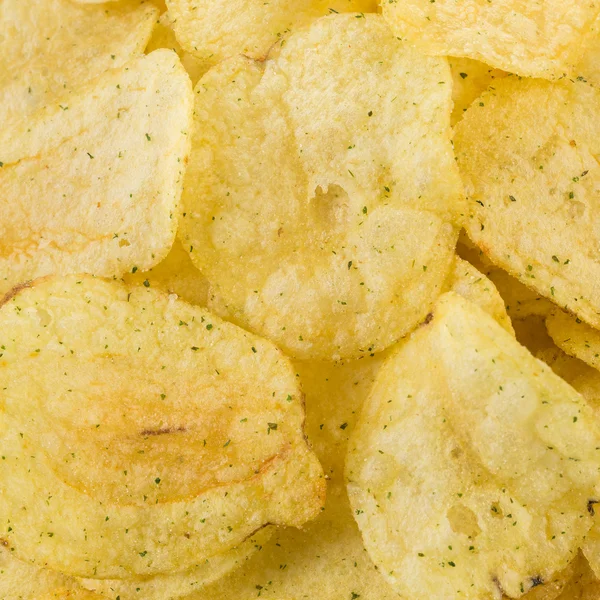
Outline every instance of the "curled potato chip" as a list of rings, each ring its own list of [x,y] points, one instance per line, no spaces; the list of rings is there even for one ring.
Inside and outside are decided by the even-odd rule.
[[[397,595],[378,572],[365,551],[360,534],[353,519],[344,485],[343,474],[347,443],[364,400],[368,394],[383,359],[381,354],[375,356],[343,364],[296,361],[295,366],[306,395],[307,415],[307,434],[328,475],[328,492],[325,510],[317,519],[300,530],[289,529],[277,531],[271,540],[242,567],[223,579],[205,588],[194,597],[200,600],[253,600],[260,596],[261,600],[293,600],[302,597],[324,600],[348,600],[359,598],[363,600],[397,600]]]
[[[463,114],[472,103],[485,91],[494,84],[495,80],[507,76],[506,72],[499,69],[495,69],[487,64],[467,58],[454,57],[450,57],[449,62],[452,74],[453,84],[453,95],[454,107],[452,115],[452,124],[453,126],[462,118]]]
[[[370,555],[397,592],[408,599],[484,598],[517,597],[546,581],[572,561],[593,520],[586,507],[595,490],[599,466],[600,429],[591,409],[577,392],[524,349],[485,312],[451,292],[439,299],[430,322],[413,333],[383,365],[350,442],[347,466],[348,488],[354,512]]]
[[[600,327],[600,260],[597,255],[600,233],[597,215],[600,209],[598,190],[600,183],[600,122],[595,116],[600,110],[600,92],[584,82],[551,83],[510,77],[497,82],[495,90],[484,93],[477,104],[470,108],[456,127],[455,147],[470,206],[466,225],[469,236],[491,260],[528,287],[572,312],[593,325]]]
[[[0,547],[0,599],[9,600],[102,600],[101,596],[79,587],[75,581],[61,574],[45,569],[41,569],[14,557],[10,550]]]
[[[193,264],[188,253],[183,248],[177,238],[167,257],[156,266],[147,271],[140,271],[136,266],[132,268],[132,272],[124,275],[123,281],[128,284],[144,285],[146,287],[156,287],[169,293],[174,293],[187,302],[200,306],[207,306],[207,298],[209,290],[209,285],[207,280]]]
[[[0,312],[3,350],[0,379],[4,391],[0,415],[0,479],[5,483],[0,499],[0,514],[12,524],[1,538],[15,548],[15,555],[40,565],[85,578],[122,579],[186,571],[242,543],[267,523],[300,526],[319,512],[325,491],[321,467],[305,441],[302,429],[304,414],[300,391],[288,360],[273,345],[215,317],[208,312],[150,288],[106,282],[87,276],[42,279],[8,297]]]
[[[136,55],[141,54],[150,37],[158,12],[152,4],[138,0],[131,0],[118,5],[95,7],[78,6],[67,0],[2,0],[0,7],[0,120],[4,125],[13,119],[25,117],[41,107],[62,98],[107,70],[120,67]]]
[[[592,367],[600,370],[600,332],[570,314],[560,310],[556,310],[546,318],[546,326],[549,334],[556,345],[568,354],[577,358],[583,361]]]
[[[174,50],[180,58],[182,64],[188,73],[194,86],[210,66],[210,61],[201,60],[183,50],[177,40],[172,27],[172,23],[168,13],[165,11],[157,22],[153,31],[152,36],[146,48],[146,54],[158,49],[165,48]]]
[[[359,357],[386,348],[417,325],[426,315],[451,270],[457,233],[452,221],[460,209],[462,188],[450,144],[450,73],[444,61],[424,57],[392,36],[381,17],[374,15],[338,15],[321,19],[309,29],[291,36],[279,53],[260,64],[242,57],[223,62],[206,74],[196,88],[194,146],[183,191],[184,216],[178,235],[195,263],[206,276],[234,321],[271,339],[297,358]]]
[[[429,54],[464,57],[478,60],[503,70],[526,76],[555,79],[572,72],[580,59],[583,51],[582,41],[589,36],[595,20],[600,14],[600,6],[587,0],[537,0],[533,2],[524,2],[520,0],[495,0],[491,3],[478,0],[438,0],[430,3],[419,0],[391,0],[382,4],[383,15],[391,24],[396,34],[417,44]]]
[[[491,316],[510,333],[514,335],[514,331],[503,300],[496,287],[487,277],[468,262],[457,256],[454,267],[447,285],[448,289],[455,292],[471,302],[476,304]]]
[[[377,0],[271,0],[267,3],[260,0],[167,0],[168,13],[181,46],[188,52],[202,60],[214,64],[226,58],[241,54],[253,59],[264,60],[272,47],[282,42],[283,38],[291,32],[308,25],[320,17],[333,13],[346,12],[375,12],[377,8]]]
[[[117,597],[123,600],[132,600],[139,598],[146,600],[173,600],[188,596],[193,592],[217,580],[246,562],[253,553],[262,548],[271,536],[274,528],[267,527],[258,531],[238,547],[204,561],[195,567],[185,572],[168,573],[147,578],[137,578],[121,580],[101,579],[82,579],[78,582],[84,587],[112,600]]]
[[[587,562],[583,557],[579,557],[574,564],[574,573],[558,600],[597,600],[600,596],[600,582],[597,578]]]
[[[136,266],[143,271],[149,269],[165,257],[174,240],[179,214],[179,204],[184,166],[190,148],[187,130],[191,123],[192,101],[189,79],[173,52],[160,50],[108,73],[70,97],[68,105],[49,106],[26,121],[0,131],[0,195],[2,199],[2,216],[0,220],[0,293],[5,293],[17,284],[45,275],[85,272],[106,276],[121,275]]]

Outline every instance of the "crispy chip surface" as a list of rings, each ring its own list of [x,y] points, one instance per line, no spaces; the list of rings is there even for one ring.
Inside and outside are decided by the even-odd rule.
[[[468,262],[457,256],[454,267],[447,285],[449,290],[453,291],[480,307],[491,316],[510,333],[514,335],[514,331],[503,299],[492,281]]]
[[[341,364],[297,361],[295,366],[306,395],[307,417],[307,434],[324,467],[328,480],[327,506],[321,516],[300,531],[291,529],[281,530],[242,568],[203,590],[194,596],[194,600],[253,600],[258,597],[271,600],[298,600],[302,598],[317,598],[321,600],[348,600],[359,597],[364,600],[396,600],[397,595],[374,567],[365,550],[349,506],[343,479],[343,474],[347,443],[359,414],[361,405],[368,394],[383,359],[382,354],[377,356]]]
[[[194,261],[215,288],[234,321],[273,340],[294,357],[311,358],[356,357],[384,349],[422,321],[451,269],[457,232],[451,221],[460,207],[461,186],[450,143],[451,76],[444,60],[426,58],[395,38],[378,15],[339,15],[320,19],[309,30],[291,36],[279,54],[260,64],[242,57],[226,61],[208,72],[196,88],[196,131],[183,194],[184,213],[179,236]]]
[[[417,330],[388,360],[381,370],[350,442],[347,473],[351,503],[371,557],[399,593],[407,599],[446,599],[459,594],[466,599],[497,598],[503,593],[515,598],[549,579],[574,559],[580,544],[592,524],[587,505],[594,492],[599,464],[600,429],[586,400],[542,363],[534,358],[481,309],[450,292],[438,301],[431,322]]]
[[[305,441],[302,430],[304,413],[300,391],[290,363],[274,346],[200,309],[145,286],[129,286],[85,276],[43,279],[9,297],[0,311],[0,326],[4,342],[0,379],[4,392],[0,425],[0,479],[7,484],[0,496],[0,512],[12,525],[3,535],[18,557],[80,577],[121,578],[185,571],[243,542],[266,523],[300,526],[318,512],[325,493],[321,467]]]
[[[467,112],[456,128],[455,147],[469,202],[469,213],[466,226],[470,237],[495,263],[529,287],[593,325],[600,326],[600,262],[595,253],[600,240],[600,198],[597,193],[600,182],[600,122],[595,116],[600,110],[600,91],[583,82],[553,84],[537,80],[522,80],[512,77],[496,82],[495,91],[487,91]]]
[[[416,43],[429,54],[472,58],[518,75],[555,79],[572,72],[578,63],[583,51],[582,41],[589,36],[595,20],[600,13],[600,4],[586,0],[496,0],[492,2],[477,0],[438,0],[433,2],[420,0],[389,0],[382,3],[383,14],[388,20],[397,34]]]
[[[454,57],[450,57],[449,62],[452,74],[453,84],[453,95],[454,107],[452,115],[452,123],[453,125],[460,120],[467,109],[480,95],[490,87],[494,85],[495,80],[505,77],[507,73],[499,69],[495,69],[488,65],[479,61],[467,58]]]
[[[600,332],[575,317],[564,311],[558,309],[546,318],[546,327],[555,344],[566,353],[583,361],[596,369],[600,369]]]
[[[168,12],[178,39],[183,49],[204,61],[214,64],[226,58],[241,54],[253,59],[264,60],[272,47],[282,42],[283,38],[291,32],[308,25],[318,18],[332,13],[349,12],[375,12],[378,4],[376,0],[271,0],[267,2],[260,0],[167,0]]]
[[[189,151],[188,128],[191,122],[192,92],[187,75],[173,51],[160,50],[107,73],[71,97],[68,105],[49,107],[30,119],[0,132],[0,194],[2,206],[0,225],[0,292],[6,292],[16,285],[43,275],[85,272],[106,276],[121,275],[136,266],[143,271],[149,269],[166,256],[173,242],[177,225],[184,164]]]
[[[100,7],[78,6],[68,0],[2,0],[0,7],[0,122],[4,123],[27,116],[48,103],[61,101],[80,86],[109,69],[118,68],[135,56],[142,53],[151,34],[158,12],[151,3],[136,0]]]
[[[100,579],[82,579],[78,582],[84,587],[111,600],[118,597],[122,600],[135,600],[139,598],[146,600],[174,600],[185,597],[211,583],[223,577],[229,572],[243,565],[253,553],[262,548],[272,535],[273,528],[267,527],[258,531],[246,540],[238,547],[204,561],[188,571],[169,573],[146,578],[137,578],[121,580]]]
[[[211,63],[207,60],[202,60],[183,50],[176,38],[169,15],[166,11],[160,17],[155,26],[150,39],[146,48],[146,54],[161,48],[173,49],[176,52],[189,75],[193,85],[195,86],[197,82],[208,69]]]

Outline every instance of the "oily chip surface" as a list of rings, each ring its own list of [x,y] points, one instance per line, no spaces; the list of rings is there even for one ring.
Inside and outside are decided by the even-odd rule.
[[[283,38],[291,32],[309,25],[318,18],[332,13],[351,12],[376,12],[378,2],[374,0],[271,0],[267,2],[260,0],[167,0],[169,17],[172,22],[178,41],[185,50],[202,60],[213,64],[230,57],[241,54],[253,59],[264,60],[273,46],[282,42]]]
[[[600,91],[583,81],[554,83],[510,77],[497,82],[494,89],[483,94],[456,126],[455,148],[469,203],[466,225],[470,238],[484,251],[491,260],[527,286],[596,327],[600,327],[600,260],[598,253],[600,241],[600,163],[600,121],[596,116],[600,110]]]
[[[166,256],[174,240],[179,214],[179,202],[185,161],[189,151],[189,130],[192,113],[192,92],[188,77],[173,51],[159,50],[106,73],[101,78],[82,88],[63,105],[50,105],[31,118],[0,131],[0,293],[5,293],[18,284],[44,275],[86,272],[104,276],[119,276],[136,266],[141,270],[148,270]]]
[[[43,279],[9,297],[0,311],[3,344],[0,379],[4,392],[0,415],[0,477],[6,484],[0,497],[0,511],[12,524],[3,536],[18,558],[76,576],[105,579],[123,579],[187,571],[239,545],[268,523],[300,526],[319,512],[325,494],[321,468],[303,436],[304,413],[300,391],[289,361],[273,345],[176,298],[144,286],[128,286],[84,276]]]
[[[568,2],[561,0],[495,0],[491,2],[476,0],[437,0],[433,2],[418,0],[387,0],[381,4],[384,16],[390,23],[396,34],[417,44],[428,54],[471,58],[501,69],[524,76],[554,79],[573,72],[583,53],[583,40],[590,36],[595,19],[600,15],[600,5],[586,0],[572,0]]]
[[[423,320],[451,270],[457,234],[453,221],[462,206],[460,181],[450,143],[451,75],[444,60],[425,57],[394,37],[379,15],[336,15],[318,20],[311,28],[291,36],[280,52],[262,63],[239,57],[222,63],[205,75],[196,88],[194,141],[182,199],[184,215],[178,237],[214,288],[230,319],[272,340],[294,357],[305,358],[357,357],[386,348]]]
[[[383,365],[350,442],[346,470],[352,507],[371,557],[399,594],[408,599],[445,599],[459,595],[467,599],[518,597],[552,578],[572,561],[593,520],[586,507],[594,494],[600,460],[598,453],[600,430],[592,409],[578,393],[522,347],[485,312],[451,292],[439,299],[430,322],[411,335]]]
[[[5,124],[13,120],[25,118],[46,104],[59,101],[107,70],[120,67],[143,51],[150,37],[158,11],[150,2],[131,0],[101,7],[79,6],[69,0],[3,0],[0,6],[0,122]]]

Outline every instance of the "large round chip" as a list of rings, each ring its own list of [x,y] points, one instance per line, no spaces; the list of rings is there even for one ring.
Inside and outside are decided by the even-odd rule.
[[[302,398],[291,364],[272,344],[228,324],[206,311],[145,286],[127,286],[86,276],[44,279],[11,295],[0,310],[2,340],[0,426],[0,478],[3,482],[0,507],[3,522],[10,523],[2,535],[18,557],[80,577],[124,579],[187,570],[238,545],[267,523],[299,526],[319,512],[325,488],[320,465],[304,440]]]
[[[5,293],[14,286],[41,276],[84,272],[105,276],[119,276],[135,267],[146,271],[162,260],[172,246],[179,218],[179,202],[185,164],[189,151],[189,132],[192,116],[192,92],[188,76],[173,51],[158,50],[119,69],[112,70],[59,103],[50,105],[30,118],[0,130],[0,293]]]
[[[397,34],[416,43],[430,54],[472,58],[504,70],[527,76],[555,79],[573,71],[583,52],[583,41],[589,37],[595,19],[600,13],[600,4],[586,0],[459,0],[388,0],[382,3],[383,14],[389,21]]]
[[[451,292],[437,302],[431,321],[419,329],[391,356],[380,371],[351,440],[347,465],[348,487],[354,513],[371,557],[396,590],[407,600],[430,600],[460,597],[469,600],[519,596],[550,579],[571,562],[593,522],[587,506],[594,494],[600,465],[600,429],[592,409],[578,393],[523,348],[485,312]]]
[[[291,36],[280,52],[261,63],[241,57],[226,61],[209,71],[196,87],[194,144],[183,193],[184,214],[179,235],[194,262],[209,280],[233,321],[274,341],[295,357],[308,358],[356,357],[385,349],[423,320],[451,270],[457,233],[452,221],[461,209],[461,184],[450,143],[451,76],[445,60],[425,57],[393,36],[380,16],[339,15],[320,19],[309,29]]]
[[[376,12],[378,0],[271,0],[267,2],[260,0],[167,0],[169,16],[180,44],[188,52],[205,62],[214,64],[226,58],[240,54],[255,59],[263,60],[274,45],[283,43],[284,37],[297,29],[308,25],[318,18],[332,13],[347,12]]]
[[[528,286],[596,327],[600,327],[600,165],[597,160],[600,155],[600,91],[582,81],[554,83],[510,77],[496,82],[495,89],[484,93],[468,110],[456,127],[455,147],[469,202],[469,210],[466,226],[470,237],[495,263]]]
[[[57,101],[107,70],[120,67],[142,52],[150,37],[158,12],[153,5],[142,0],[129,0],[118,5],[95,7],[78,6],[69,0],[3,0],[0,4],[0,120],[4,128],[9,120],[24,118],[44,105]]]

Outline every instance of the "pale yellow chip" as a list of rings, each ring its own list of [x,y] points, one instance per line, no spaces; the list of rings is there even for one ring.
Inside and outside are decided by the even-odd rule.
[[[600,582],[591,569],[585,559],[580,557],[576,561],[574,569],[574,574],[561,595],[559,596],[558,600],[598,600],[600,597]]]
[[[152,36],[146,48],[146,54],[161,48],[172,49],[177,53],[193,84],[195,86],[197,82],[204,74],[210,66],[210,61],[202,60],[183,50],[177,40],[174,32],[169,14],[165,11],[157,22],[153,31]]]
[[[454,268],[447,283],[447,289],[453,291],[481,308],[491,316],[505,329],[514,336],[514,330],[503,299],[492,281],[468,262],[457,256],[455,262]]]
[[[295,366],[306,396],[307,418],[307,434],[324,467],[325,472],[329,479],[326,509],[320,517],[301,530],[281,530],[242,568],[196,594],[193,600],[253,600],[257,598],[272,600],[299,600],[303,598],[312,598],[320,600],[397,600],[397,595],[374,567],[364,548],[360,534],[353,519],[343,483],[344,462],[347,444],[364,400],[368,394],[383,358],[380,354],[373,357],[341,364],[309,362],[296,362]]]
[[[591,83],[596,86],[600,86],[600,17],[594,24],[591,35],[584,45],[584,51],[582,59],[578,66],[576,73],[578,76],[582,77]]]
[[[9,549],[0,546],[0,598],[6,600],[102,600],[102,597],[78,586],[75,581],[61,574],[37,567],[14,557]]]
[[[193,265],[189,253],[183,249],[180,242],[176,239],[174,244],[166,258],[156,266],[147,271],[140,271],[138,267],[134,266],[131,271],[123,276],[123,282],[130,284],[143,285],[147,287],[156,287],[169,293],[176,294],[182,299],[196,305],[206,307],[208,298],[209,286],[208,282],[199,270]]]
[[[260,0],[167,0],[168,12],[178,39],[184,49],[203,61],[214,64],[226,58],[241,54],[253,59],[264,60],[273,46],[283,44],[288,35],[296,30],[309,25],[320,17],[334,13],[352,12],[363,13],[377,11],[378,0],[271,0],[267,2]]]
[[[472,103],[485,91],[494,85],[495,80],[505,77],[507,73],[499,69],[495,69],[487,64],[467,58],[449,57],[449,62],[452,74],[453,82],[453,95],[454,107],[452,115],[452,124],[454,125],[462,118],[463,114]]]
[[[600,155],[600,121],[595,116],[600,110],[600,91],[583,82],[552,83],[510,77],[497,82],[495,90],[484,93],[476,104],[469,109],[456,128],[455,147],[469,202],[469,210],[466,225],[469,236],[491,260],[528,287],[596,326],[600,326],[600,264],[595,255],[600,239],[596,216],[600,208],[600,166],[596,157]]]
[[[565,311],[556,310],[546,318],[546,325],[549,334],[556,345],[568,354],[580,359],[592,367],[600,370],[600,332]]]
[[[195,567],[185,572],[168,573],[147,578],[137,578],[121,580],[100,579],[82,579],[78,581],[80,585],[111,600],[118,598],[122,600],[133,600],[137,598],[145,600],[174,600],[185,597],[198,590],[223,577],[229,572],[238,568],[249,560],[250,556],[262,548],[272,535],[274,528],[267,527],[258,531],[239,546],[222,554],[203,561]]]
[[[107,70],[120,67],[135,56],[142,53],[150,37],[158,12],[152,4],[141,0],[133,0],[114,5],[98,7],[79,6],[67,0],[2,0],[0,7],[0,122],[4,125],[12,120],[26,118],[37,109],[52,102],[63,102],[63,98]]]
[[[304,410],[300,390],[290,362],[272,344],[223,321],[207,312],[154,289],[91,278],[69,276],[38,281],[9,298],[0,310],[3,352],[0,375],[3,398],[0,427],[0,479],[3,483],[0,512],[12,525],[2,535],[18,557],[73,575],[105,579],[149,576],[188,570],[242,543],[267,523],[300,526],[321,511],[324,489],[322,470],[303,435]]]
[[[433,2],[420,0],[389,0],[382,3],[383,15],[387,18],[397,35],[410,40],[430,54],[471,58],[519,75],[555,79],[571,73],[581,58],[584,40],[588,37],[595,20],[600,14],[600,4],[586,0],[496,0],[492,1],[470,0],[437,0]]]
[[[423,320],[451,270],[457,231],[451,220],[462,210],[462,189],[450,142],[451,78],[446,61],[425,57],[392,36],[380,15],[338,15],[321,19],[309,29],[291,36],[278,54],[261,64],[239,56],[208,71],[196,88],[196,126],[193,149],[183,194],[184,214],[179,235],[195,264],[202,270],[234,321],[271,339],[295,357],[328,359],[360,356],[385,349]]]
[[[550,579],[572,561],[593,520],[586,507],[595,490],[600,462],[600,428],[590,407],[581,396],[540,361],[536,360],[488,315],[477,306],[449,292],[438,301],[431,321],[411,335],[382,367],[350,442],[347,466],[348,487],[354,512],[371,557],[399,594],[410,600],[498,598],[502,593],[515,598]]]
[[[188,130],[192,114],[192,92],[188,77],[174,52],[161,50],[129,63],[120,69],[110,71],[69,98],[68,104],[50,106],[13,127],[0,130],[0,194],[2,205],[0,224],[0,294],[23,282],[45,275],[85,272],[106,276],[119,276],[136,266],[141,270],[148,270],[166,256],[174,240],[179,214],[179,201],[189,144]]]

